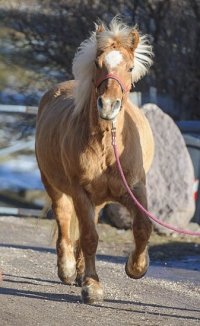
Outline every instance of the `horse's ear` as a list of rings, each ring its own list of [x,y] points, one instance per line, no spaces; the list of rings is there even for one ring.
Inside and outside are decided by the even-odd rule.
[[[129,38],[131,46],[131,50],[133,51],[137,48],[139,41],[139,34],[137,30],[136,29],[132,29],[129,35]]]
[[[99,26],[101,25],[97,26],[96,31],[97,34],[106,30],[101,26]]]

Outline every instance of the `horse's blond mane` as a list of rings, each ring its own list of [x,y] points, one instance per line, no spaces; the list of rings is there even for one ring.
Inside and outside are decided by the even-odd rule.
[[[98,42],[97,39],[97,35],[96,33],[98,25],[95,24],[96,30],[92,32],[90,38],[89,38],[82,42],[74,58],[73,63],[72,69],[74,77],[78,82],[75,92],[75,104],[74,117],[78,114],[85,108],[89,105],[92,89],[92,81],[94,73],[95,67],[94,62],[96,58],[97,50],[106,48],[114,42],[112,41],[116,41],[123,47],[127,47],[131,46],[130,41],[129,35],[133,27],[128,26],[127,24],[123,22],[116,16],[110,23],[108,28],[102,21],[100,25],[104,28],[104,32],[98,33]],[[151,45],[149,43],[147,35],[140,35],[139,42],[137,47],[134,52],[134,68],[132,72],[132,81],[136,82],[146,74],[148,70],[152,63],[152,58],[151,60],[153,54]]]

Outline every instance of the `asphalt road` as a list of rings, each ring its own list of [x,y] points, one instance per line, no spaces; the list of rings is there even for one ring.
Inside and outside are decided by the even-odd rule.
[[[0,264],[4,279],[0,283],[0,326],[33,326],[37,325],[48,326],[58,326],[62,325],[71,326],[110,326],[133,325],[141,326],[146,325],[170,325],[187,326],[200,325],[200,259],[195,257],[177,262],[171,261],[153,262],[144,278],[140,280],[132,280],[127,277],[124,271],[124,266],[127,254],[126,250],[130,247],[130,243],[126,244],[112,242],[100,241],[97,256],[97,267],[100,279],[104,287],[105,299],[103,303],[92,305],[85,305],[80,302],[80,288],[62,284],[57,277],[55,245],[50,243],[52,224],[52,220],[37,224],[36,219],[9,217],[0,217]]]

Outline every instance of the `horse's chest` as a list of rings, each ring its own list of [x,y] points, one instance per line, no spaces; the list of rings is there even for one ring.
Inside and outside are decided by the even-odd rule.
[[[123,195],[124,191],[123,183],[118,170],[116,162],[115,157],[112,150],[112,155],[107,156],[102,154],[102,156],[94,156],[90,158],[82,171],[81,185],[87,192],[90,197],[91,201],[97,205],[100,205],[105,202],[110,201],[119,197]],[[127,181],[132,185],[133,179],[132,169],[128,168],[124,166],[124,170]]]
[[[95,180],[102,180],[103,176],[107,176],[108,170],[110,169],[111,163],[112,161],[110,157],[105,154],[103,151],[99,153],[90,153],[90,155],[83,155],[82,160],[81,158],[80,166],[83,178],[84,178],[90,182],[90,183]]]
[[[81,184],[92,197],[95,197],[97,193],[99,197],[107,197],[110,192],[110,181],[112,177],[114,166],[114,160],[113,153],[109,152],[109,150],[106,154],[103,150],[97,153],[94,152],[88,153],[82,156],[80,165],[82,178],[81,179]]]

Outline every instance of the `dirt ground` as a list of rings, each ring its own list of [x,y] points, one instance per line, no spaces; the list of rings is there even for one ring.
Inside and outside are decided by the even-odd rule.
[[[128,254],[132,249],[132,236],[130,231],[117,230],[105,224],[101,224],[97,226],[100,237],[97,255],[97,270],[104,289],[104,302],[99,304],[85,305],[81,303],[79,287],[63,285],[57,277],[55,244],[51,242],[53,220],[43,220],[39,222],[34,218],[24,218],[8,217],[0,217],[0,264],[4,279],[0,283],[0,326],[33,326],[37,325],[48,326],[58,326],[65,325],[70,326],[89,325],[93,326],[150,325],[154,326],[159,325],[181,326],[200,325],[200,239],[182,236],[172,237],[161,236],[153,234],[150,241],[150,256],[151,262],[149,270],[145,277],[140,280],[131,280],[125,275],[124,267]]]

